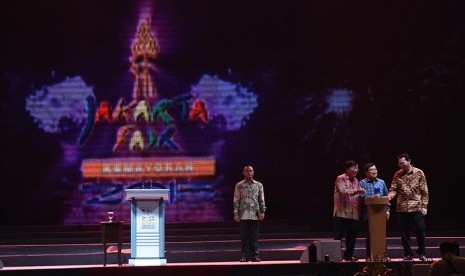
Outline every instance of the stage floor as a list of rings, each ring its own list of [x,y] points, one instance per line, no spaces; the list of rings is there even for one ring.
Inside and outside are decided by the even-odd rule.
[[[397,275],[411,275],[415,266],[429,269],[430,264],[440,257],[438,246],[444,240],[463,242],[465,238],[465,233],[457,231],[432,233],[427,239],[427,261],[421,262],[417,257],[410,261],[404,261],[400,258],[403,254],[400,238],[392,233],[387,238],[387,255],[392,258],[386,263],[368,262],[364,259],[365,253],[365,238],[358,238],[353,257],[359,258],[359,262],[343,262],[337,261],[340,256],[329,254],[334,257],[333,262],[308,263],[308,246],[317,241],[333,240],[331,232],[312,232],[310,227],[271,221],[261,227],[260,246],[260,256],[263,262],[254,262],[240,263],[240,238],[236,224],[210,224],[176,225],[169,228],[165,249],[166,265],[156,266],[135,266],[127,264],[131,256],[129,238],[130,230],[128,225],[125,231],[125,241],[123,245],[123,265],[118,267],[116,250],[107,247],[108,258],[107,266],[103,266],[104,255],[99,225],[79,226],[57,226],[17,228],[0,228],[0,268],[3,261],[4,267],[0,269],[0,276],[45,275],[58,274],[68,276],[96,275],[100,276],[191,275],[286,275],[290,276],[313,275],[326,275],[351,276],[368,268],[376,266],[384,266],[395,271]],[[411,248],[417,248],[414,239]],[[340,250],[344,250],[343,242]]]
[[[174,275],[245,275],[276,276],[280,275],[295,276],[309,275],[352,276],[358,272],[360,272],[367,267],[373,267],[374,263],[362,259],[354,262],[306,263],[298,261],[273,261],[251,262],[244,263],[240,262],[206,262],[184,263],[169,263],[165,265],[157,266],[134,266],[126,264],[119,266],[115,264],[110,264],[104,267],[103,265],[75,265],[53,266],[29,266],[5,267],[0,270],[0,275],[13,275],[17,276],[28,275],[47,275],[56,274],[70,276],[85,276],[89,275],[110,276],[128,275],[135,276],[155,275],[159,276]],[[426,275],[432,262],[438,260],[438,258],[430,259],[428,261],[422,262],[415,258],[413,261],[404,261],[401,259],[390,259],[390,261],[382,264],[393,271],[396,275],[417,276]]]

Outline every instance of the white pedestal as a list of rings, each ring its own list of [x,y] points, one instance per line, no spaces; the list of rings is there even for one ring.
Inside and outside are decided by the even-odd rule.
[[[166,265],[165,250],[165,226],[164,201],[169,199],[169,189],[126,189],[126,199],[131,200],[131,257],[129,260],[129,265],[139,266],[152,265]]]

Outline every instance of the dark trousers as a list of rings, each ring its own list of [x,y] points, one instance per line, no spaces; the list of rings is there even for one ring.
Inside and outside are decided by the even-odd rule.
[[[259,257],[258,242],[259,232],[259,225],[260,225],[258,220],[240,220],[240,230],[241,242],[242,246],[241,247],[241,251],[246,258]]]
[[[341,240],[345,235],[345,247],[346,249],[344,253],[344,259],[348,259],[353,257],[355,247],[356,239],[359,229],[359,224],[360,224],[358,220],[338,217],[333,217],[334,229],[335,240]]]
[[[425,236],[426,238],[425,229],[425,221],[420,211],[416,212],[399,212],[397,213],[399,220],[399,226],[400,234],[405,256],[413,256],[413,255],[410,243],[410,234],[412,229],[412,225],[414,225],[415,229],[416,238],[418,246],[417,252],[420,256],[425,254]]]

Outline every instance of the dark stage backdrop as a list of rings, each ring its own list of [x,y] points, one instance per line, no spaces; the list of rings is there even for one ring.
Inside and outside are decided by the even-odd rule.
[[[106,219],[106,211],[114,211],[116,219],[129,220],[129,203],[124,197],[124,190],[130,188],[170,188],[171,199],[167,204],[167,222],[190,222],[232,220],[232,196],[235,183],[241,179],[243,165],[252,164],[256,171],[255,179],[264,182],[269,219],[283,219],[329,229],[331,224],[334,179],[342,172],[345,160],[354,159],[360,163],[375,162],[388,186],[396,169],[396,154],[410,152],[414,164],[425,171],[430,191],[429,228],[465,228],[462,172],[464,111],[462,97],[465,90],[465,5],[462,1],[419,1],[354,3],[350,1],[205,1],[49,1],[1,1],[0,21],[2,41],[0,45],[1,97],[1,184],[0,225],[57,224],[92,224]],[[387,225],[395,227],[395,217]]]

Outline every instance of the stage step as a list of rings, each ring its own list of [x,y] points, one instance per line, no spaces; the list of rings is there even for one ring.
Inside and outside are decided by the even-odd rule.
[[[100,225],[87,225],[83,226],[44,226],[0,227],[0,258],[5,266],[37,266],[70,265],[97,265],[103,263],[103,246],[100,241]],[[165,257],[169,263],[201,262],[237,262],[241,256],[238,223],[214,223],[178,224],[166,225]],[[332,232],[312,232],[312,226],[292,225],[281,222],[274,223],[270,221],[261,225],[260,234],[260,253],[263,260],[287,261],[298,260],[310,244],[316,240],[327,239],[332,239]],[[427,241],[428,258],[435,258],[439,257],[438,245],[444,240],[457,241],[462,245],[463,252],[465,243],[465,234],[454,232],[437,232],[444,235],[428,236]],[[403,254],[401,243],[397,233],[388,233],[387,244],[387,255],[392,258],[400,258]],[[125,264],[130,257],[130,226],[125,224],[123,251]],[[365,258],[365,241],[362,237],[357,239],[355,258]],[[108,256],[108,263],[116,263],[116,252],[110,248]],[[415,238],[412,238],[412,247],[416,248]],[[344,242],[341,249],[344,250]]]

